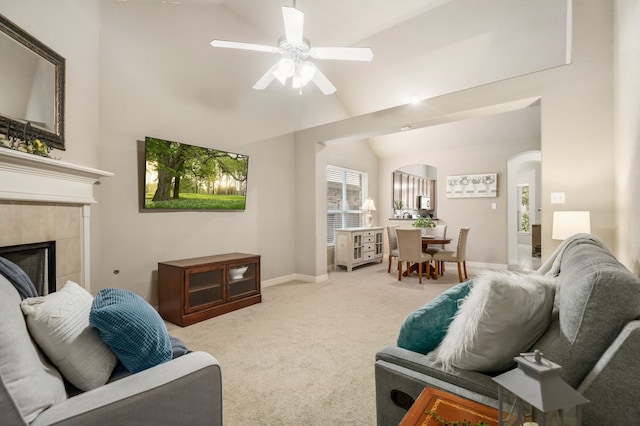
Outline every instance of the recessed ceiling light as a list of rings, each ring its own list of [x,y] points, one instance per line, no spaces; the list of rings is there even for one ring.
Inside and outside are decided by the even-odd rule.
[[[399,129],[402,131],[407,131],[412,129],[412,127],[408,125],[406,126],[404,126]]]

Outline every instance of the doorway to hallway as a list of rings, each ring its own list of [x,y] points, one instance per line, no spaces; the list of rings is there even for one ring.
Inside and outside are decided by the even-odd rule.
[[[533,255],[531,232],[533,225],[541,225],[541,182],[540,172],[541,160],[541,150],[520,153],[510,158],[507,162],[507,245],[508,268],[514,270],[535,270],[540,264],[540,258]],[[526,188],[526,200],[523,201],[523,188]]]

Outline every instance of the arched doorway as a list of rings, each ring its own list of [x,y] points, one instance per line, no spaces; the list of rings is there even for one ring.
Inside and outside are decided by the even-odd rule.
[[[528,217],[529,225],[541,224],[541,175],[540,171],[541,163],[541,150],[524,152],[511,157],[507,162],[507,252],[509,269],[520,270],[524,265],[531,264],[531,250],[524,247],[522,236],[522,224],[519,220],[521,213],[519,207],[521,198],[518,193],[518,188],[527,185],[529,201]],[[530,248],[530,235],[528,240]]]

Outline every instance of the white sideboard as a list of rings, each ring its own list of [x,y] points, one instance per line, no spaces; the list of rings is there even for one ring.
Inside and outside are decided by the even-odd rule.
[[[383,261],[383,227],[370,227],[368,228],[344,228],[335,230],[335,267],[345,266],[350,273],[353,267],[365,264]]]

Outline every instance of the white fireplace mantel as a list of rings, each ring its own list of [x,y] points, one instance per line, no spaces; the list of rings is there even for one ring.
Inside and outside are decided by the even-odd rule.
[[[64,203],[89,204],[96,203],[93,193],[93,185],[104,177],[112,177],[113,173],[26,153],[0,147],[0,200],[29,201]]]
[[[82,265],[83,283],[85,288],[90,292],[90,205],[96,203],[93,193],[94,186],[102,177],[113,177],[113,173],[69,163],[58,160],[17,151],[6,148],[0,148],[0,200],[13,201],[52,203],[69,203],[82,205],[82,224],[83,230]]]

